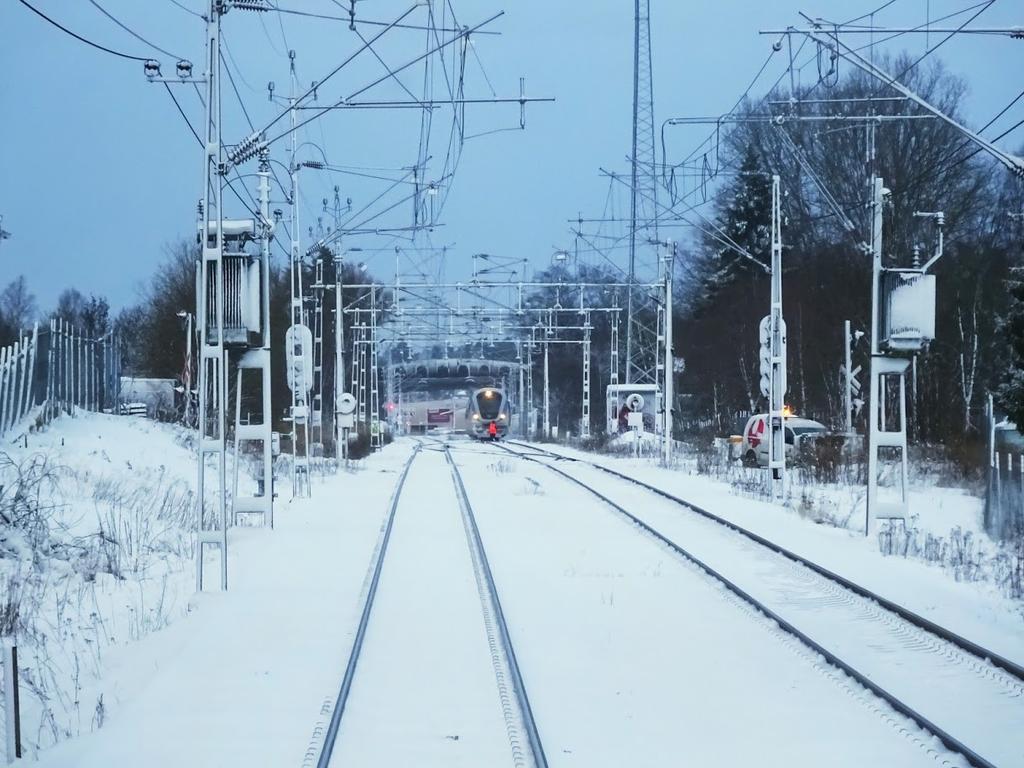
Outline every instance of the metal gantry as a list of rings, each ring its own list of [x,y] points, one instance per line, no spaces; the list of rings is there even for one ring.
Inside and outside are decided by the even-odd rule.
[[[292,497],[305,497],[311,494],[309,472],[310,448],[310,402],[312,342],[304,311],[303,280],[303,256],[300,240],[299,199],[299,165],[297,159],[297,79],[295,65],[295,52],[289,50],[291,93],[289,98],[290,134],[290,212],[289,223],[291,236],[290,259],[290,325],[287,337],[291,376],[289,381],[292,397],[292,405],[290,410],[292,455]]]
[[[771,298],[768,329],[769,343],[769,441],[768,448],[770,492],[773,498],[783,499],[786,491],[785,420],[785,397],[787,389],[786,328],[783,315],[782,296],[782,258],[780,180],[779,175],[773,175],[771,191]]]
[[[258,172],[259,186],[259,220],[255,226],[260,248],[258,258],[245,258],[244,269],[246,285],[258,285],[258,294],[247,290],[249,318],[246,325],[258,333],[258,342],[248,342],[238,358],[234,431],[235,454],[232,504],[232,521],[237,524],[241,515],[260,514],[264,525],[273,528],[273,434],[271,396],[271,342],[269,301],[270,245],[274,227],[270,211],[270,162],[268,149],[264,146],[260,151]],[[258,468],[256,493],[241,493],[239,489],[241,458],[247,451],[247,445],[257,444]],[[253,401],[259,401],[259,416],[253,417]],[[249,408],[243,419],[243,400]]]
[[[373,389],[382,385],[374,366],[385,347],[442,347],[446,350],[463,348],[470,342],[488,347],[499,341],[511,343],[510,353],[523,362],[516,381],[505,382],[508,387],[519,388],[512,394],[520,412],[519,429],[527,437],[538,426],[549,436],[554,425],[551,395],[551,345],[581,345],[580,420],[573,419],[575,433],[584,436],[590,435],[592,388],[592,338],[594,313],[605,315],[610,328],[611,383],[618,384],[617,357],[621,308],[619,297],[637,284],[608,282],[453,283],[397,282],[391,285],[375,283],[347,285],[343,287],[359,296],[340,310],[352,318],[353,335],[350,379],[357,406],[357,420],[371,431],[371,444],[378,448],[384,437],[374,437],[373,420],[383,414]],[[662,454],[666,462],[671,458],[671,372],[674,364],[671,348],[671,277],[674,245],[670,243],[664,262],[662,282],[640,286],[658,298],[660,326],[657,338],[657,385],[652,385],[652,403],[658,402],[654,431],[668,437],[662,441]],[[392,381],[392,366],[387,369],[388,404],[401,397],[401,386]],[[540,408],[535,411],[534,361],[538,367]],[[609,297],[593,304],[593,293]],[[539,426],[530,418],[535,414],[539,417]],[[566,306],[561,301],[577,295]]]
[[[315,263],[315,274],[313,287],[312,332],[313,339],[312,360],[313,381],[312,386],[311,409],[309,424],[311,460],[318,466],[322,465],[324,453],[323,434],[324,355],[323,345],[324,323],[324,262],[322,256],[317,256]]]
[[[271,525],[273,500],[271,450],[269,298],[269,240],[272,232],[269,216],[269,157],[263,137],[253,134],[228,155],[222,142],[221,89],[221,21],[227,6],[222,0],[210,0],[206,17],[205,112],[203,131],[203,190],[198,209],[199,262],[197,266],[198,396],[196,589],[202,592],[207,548],[218,548],[220,556],[220,589],[228,589],[228,540],[229,512],[227,481],[227,442],[229,350],[237,352],[238,387],[235,404],[235,467],[232,516],[248,512],[261,513],[264,524]],[[239,163],[259,154],[260,219],[226,219],[223,204],[224,176]],[[238,492],[238,475],[242,445],[250,440],[262,443],[258,493],[250,495]],[[254,422],[251,409],[242,423],[243,399],[246,392],[246,371],[257,371],[261,409],[259,420]],[[247,245],[259,240],[259,254],[246,252]]]
[[[222,3],[217,0],[209,0],[206,24],[205,117],[203,135],[203,193],[199,208],[199,236],[201,243],[196,314],[199,334],[199,382],[196,573],[197,591],[202,591],[206,548],[211,546],[220,548],[220,588],[226,590],[228,584],[226,470],[226,409],[227,405],[226,354],[224,343],[224,281],[223,260],[224,244],[223,181],[221,176],[225,159],[221,143],[220,46]],[[207,512],[207,471],[212,469],[214,500]]]

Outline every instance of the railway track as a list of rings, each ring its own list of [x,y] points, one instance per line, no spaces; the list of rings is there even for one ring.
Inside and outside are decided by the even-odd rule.
[[[677,555],[694,564],[756,610],[772,619],[785,631],[941,741],[944,746],[980,768],[1024,764],[1024,738],[1019,735],[1024,716],[1024,677],[1019,666],[745,529],[673,495],[598,464],[513,441],[523,452],[498,443],[506,453],[543,466],[590,493]],[[688,525],[673,528],[686,535],[687,549],[665,534],[663,520],[657,529],[650,521],[652,507],[640,516],[615,499],[627,486],[623,480],[640,487],[652,495],[690,512]],[[572,474],[551,463],[567,461],[576,468]]]
[[[443,453],[451,478],[472,565],[486,643],[486,651],[481,650],[481,656],[488,656],[493,671],[497,702],[508,743],[510,763],[518,768],[547,768],[547,762],[487,557],[461,476],[445,445],[429,447],[421,442],[414,450],[400,473],[368,572],[360,616],[340,688],[334,700],[316,766],[322,768],[344,764],[340,746],[344,742],[342,724],[352,717],[350,701],[361,662],[367,654],[367,638],[375,615],[381,610],[378,605],[382,576],[389,568],[392,539],[410,472],[418,458],[431,451]],[[433,516],[449,512],[448,506],[427,507],[421,497],[414,501],[420,511],[427,511]],[[455,743],[459,740],[459,734],[446,736]],[[406,681],[413,697],[413,681]],[[458,658],[455,665],[461,665],[463,660]]]

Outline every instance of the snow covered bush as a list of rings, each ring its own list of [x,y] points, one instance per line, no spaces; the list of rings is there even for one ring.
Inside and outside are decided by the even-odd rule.
[[[19,649],[22,696],[22,738],[29,755],[81,732],[102,726],[113,695],[104,682],[106,657],[114,649],[161,628],[185,611],[193,588],[191,562],[194,555],[195,499],[189,480],[195,468],[186,433],[176,428],[101,416],[72,420],[36,438],[36,449],[0,453],[0,635],[15,638]],[[71,435],[65,449],[63,431]]]
[[[906,522],[886,521],[878,531],[879,548],[883,555],[920,559],[937,566],[949,573],[958,582],[985,582],[995,585],[1007,598],[1024,599],[1024,536],[1002,543],[996,543],[984,536],[979,536],[958,526],[952,529],[946,537],[919,528],[917,515]]]

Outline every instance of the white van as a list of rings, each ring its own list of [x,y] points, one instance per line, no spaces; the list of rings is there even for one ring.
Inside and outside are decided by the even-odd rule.
[[[746,466],[768,467],[768,441],[770,437],[769,420],[768,414],[755,414],[749,418],[743,431],[741,457]],[[788,415],[784,418],[785,434],[785,451],[787,460],[800,449],[801,443],[828,433],[828,429],[822,423],[812,420]]]

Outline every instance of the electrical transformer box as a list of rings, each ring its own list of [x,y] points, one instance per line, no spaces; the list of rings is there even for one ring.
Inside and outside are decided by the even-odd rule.
[[[890,351],[911,353],[919,351],[935,337],[936,287],[935,276],[916,270],[886,270],[882,273],[879,347]]]

